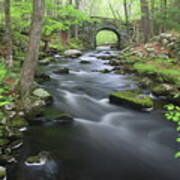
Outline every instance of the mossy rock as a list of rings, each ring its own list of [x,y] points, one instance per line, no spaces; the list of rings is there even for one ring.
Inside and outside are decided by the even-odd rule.
[[[5,177],[6,175],[6,168],[2,166],[0,166],[0,179]]]
[[[158,96],[167,96],[173,94],[176,90],[172,85],[166,84],[160,84],[158,85],[157,85],[153,87],[151,88],[153,89],[151,89],[154,94]]]
[[[52,158],[49,152],[43,151],[37,154],[38,155],[28,157],[25,162],[26,165],[44,165],[47,161],[52,159]]]
[[[62,113],[58,115],[55,119],[56,122],[59,123],[63,124],[72,123],[73,121],[73,117],[71,115],[64,113]]]
[[[41,161],[40,157],[38,155],[36,156],[31,156],[26,159],[26,162],[31,164],[32,163],[40,163]]]
[[[91,64],[91,62],[89,61],[84,60],[80,61],[80,64]]]
[[[113,73],[117,74],[125,74],[124,70],[122,69],[120,70],[118,70]]]
[[[148,96],[142,94],[140,90],[126,90],[128,91],[115,92],[110,95],[109,100],[110,98],[110,103],[118,104],[122,104],[127,105],[133,108],[137,109],[152,108],[153,106],[153,100]]]
[[[9,142],[9,140],[4,138],[0,138],[0,147],[6,146]]]
[[[104,73],[110,73],[111,71],[107,69],[103,69],[105,70],[102,70],[99,72]]]
[[[69,74],[70,72],[69,68],[64,67],[64,68],[54,71],[55,74]]]
[[[5,128],[6,127],[0,126],[0,138],[7,137],[8,137],[8,133]]]
[[[10,126],[16,127],[19,128],[28,126],[28,123],[25,119],[18,117],[10,121]]]

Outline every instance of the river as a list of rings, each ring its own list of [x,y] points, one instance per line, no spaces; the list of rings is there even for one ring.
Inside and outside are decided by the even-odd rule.
[[[118,75],[111,73],[104,74],[97,71],[105,69],[113,69],[108,65],[104,65],[107,61],[96,57],[103,54],[118,53],[107,50],[105,51],[89,51],[79,58],[75,59],[56,57],[57,61],[46,68],[46,71],[50,76],[52,80],[41,85],[54,95],[54,102],[53,107],[49,107],[50,112],[54,110],[71,114],[75,119],[74,124],[63,125],[59,125],[55,123],[45,123],[40,126],[30,126],[27,131],[24,138],[24,145],[21,151],[21,161],[14,167],[10,169],[10,174],[8,179],[13,180],[59,180],[63,179],[68,180],[179,180],[180,166],[179,160],[174,159],[174,155],[179,147],[175,141],[177,135],[174,124],[167,121],[163,116],[161,111],[146,112],[142,112],[131,109],[131,107],[126,107],[109,104],[108,95],[112,92],[136,88],[136,83],[127,75]],[[24,160],[29,155],[35,154],[43,150],[49,151],[55,160],[50,162],[46,168],[37,168],[25,167]],[[59,75],[52,72],[63,67],[68,67],[71,73],[67,75]],[[81,59],[91,61],[91,64],[80,64]]]

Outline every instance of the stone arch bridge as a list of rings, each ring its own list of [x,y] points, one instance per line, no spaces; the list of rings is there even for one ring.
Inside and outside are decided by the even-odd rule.
[[[117,48],[120,49],[121,49],[127,46],[130,39],[133,33],[133,29],[131,25],[127,25],[118,20],[112,19],[112,18],[94,17],[95,16],[91,17],[92,21],[84,24],[81,29],[79,33],[81,38],[84,42],[86,46],[86,47],[94,49],[96,46],[96,37],[99,32],[103,30],[108,30],[114,32],[117,36],[118,41],[117,44]]]

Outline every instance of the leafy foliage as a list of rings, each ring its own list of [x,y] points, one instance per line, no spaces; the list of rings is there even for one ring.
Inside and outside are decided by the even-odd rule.
[[[174,104],[168,104],[170,105],[166,105],[165,108],[167,111],[165,114],[165,117],[169,120],[176,123],[178,127],[177,126],[177,131],[180,132],[180,107],[178,106],[172,105]],[[175,158],[180,158],[180,152],[178,152],[175,154]],[[180,142],[180,137],[177,137],[176,140],[179,144]]]

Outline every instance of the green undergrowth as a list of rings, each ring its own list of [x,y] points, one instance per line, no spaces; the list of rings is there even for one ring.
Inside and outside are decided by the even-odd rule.
[[[135,70],[138,74],[142,74],[145,76],[153,75],[155,76],[157,81],[171,83],[176,85],[180,85],[180,66],[178,62],[178,59],[172,58],[167,59],[159,58],[142,57],[142,58],[133,55],[127,54],[129,53],[125,53],[120,55],[120,61],[125,64],[129,64],[129,69],[131,70]]]
[[[137,72],[141,74],[141,73],[149,75],[155,75],[161,77],[161,81],[164,82],[174,83],[179,85],[180,83],[180,70],[173,65],[171,66],[169,66],[169,63],[159,63],[155,61],[150,61],[152,62],[144,63],[135,63],[133,66],[133,67]]]
[[[176,123],[177,126],[176,130],[177,128],[178,133],[178,137],[176,139],[177,143],[180,143],[180,138],[179,134],[180,130],[180,106],[176,106],[172,104],[167,105],[165,107],[166,111],[165,116],[168,120],[173,122]],[[180,158],[180,151],[175,154],[175,158]]]

